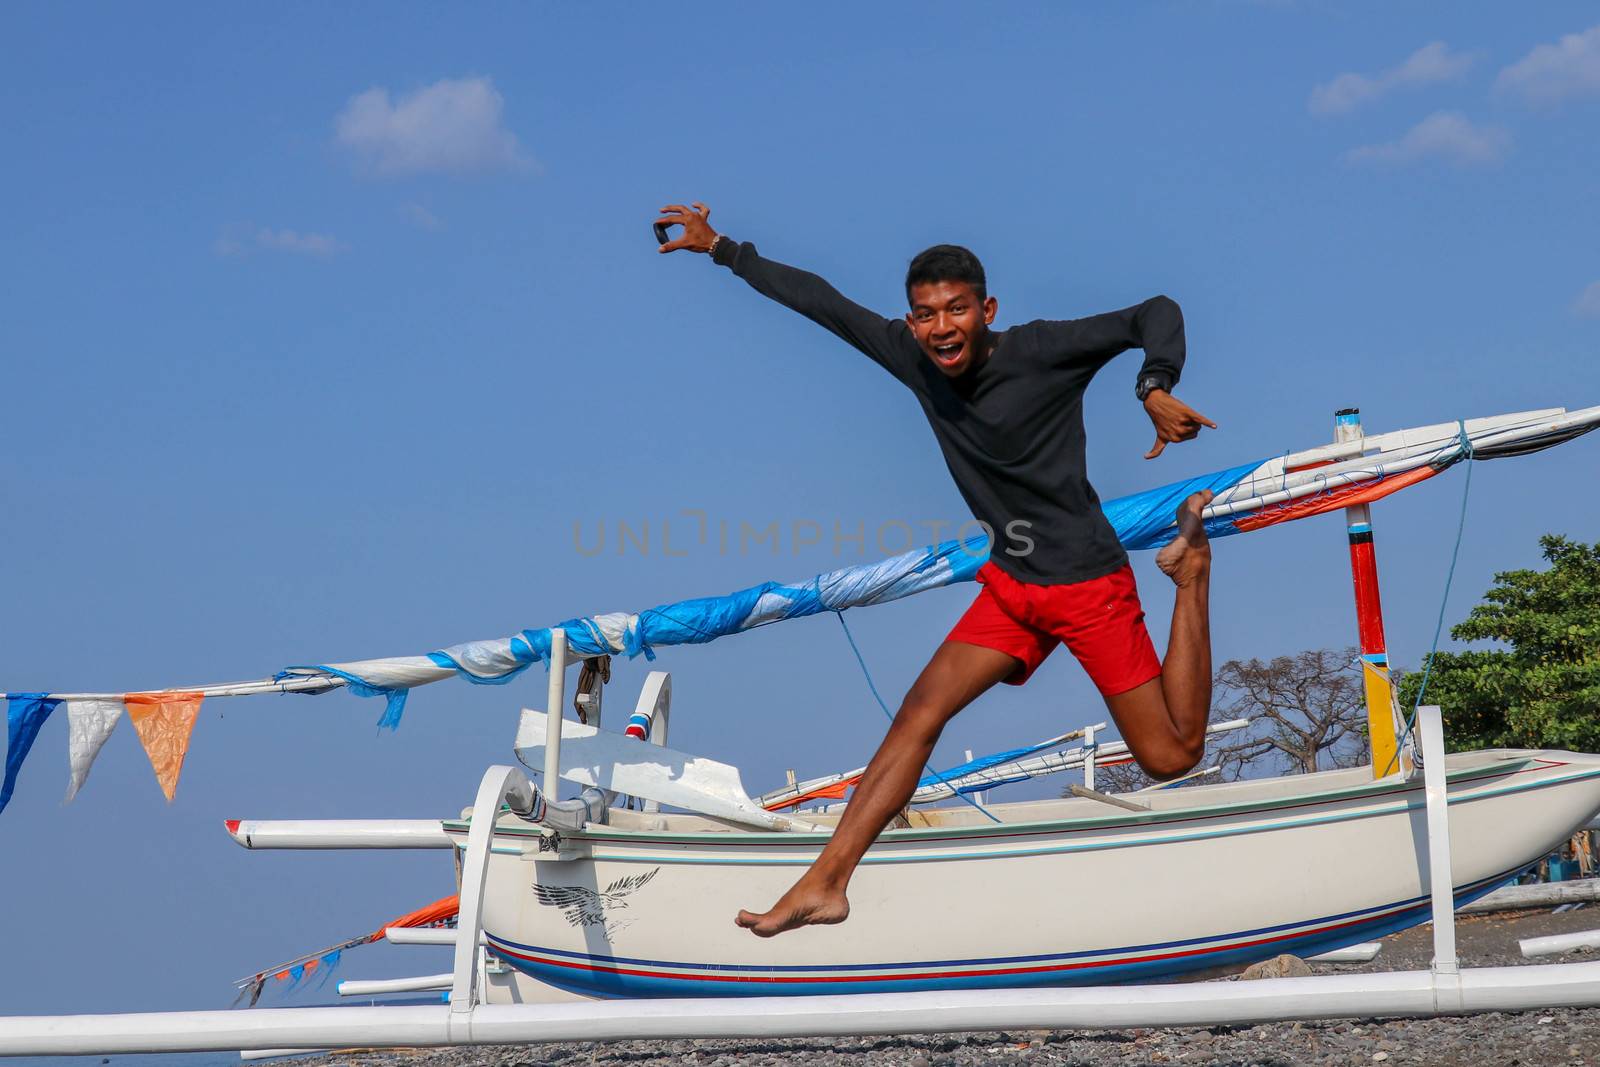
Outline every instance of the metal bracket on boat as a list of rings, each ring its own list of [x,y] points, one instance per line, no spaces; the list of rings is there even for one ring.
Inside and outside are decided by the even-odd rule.
[[[590,823],[605,824],[608,820],[610,798],[604,791],[590,787],[583,790],[577,798],[564,801],[551,800],[525,778],[521,782],[508,788],[506,804],[513,814],[528,822],[542,825],[545,836],[556,834],[559,830],[576,831]]]
[[[1126,810],[1141,812],[1146,812],[1150,810],[1149,805],[1114,796],[1079,785],[1073,784],[1068,787],[1069,792],[1078,797],[1093,800]]]
[[[1094,737],[1098,731],[1106,728],[1108,724],[1104,721],[1082,728],[1081,733],[1084,741],[1081,747],[1084,778],[1083,788],[1090,791],[1094,791],[1095,781],[1095,765],[1098,747]]]

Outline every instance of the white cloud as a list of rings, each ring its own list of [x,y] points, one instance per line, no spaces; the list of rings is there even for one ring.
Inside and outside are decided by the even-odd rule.
[[[229,257],[244,256],[257,249],[292,253],[322,258],[327,258],[347,250],[348,246],[337,239],[324,234],[256,226],[248,224],[236,224],[224,228],[214,247],[217,254]]]
[[[1436,158],[1460,165],[1492,163],[1504,157],[1510,146],[1510,134],[1500,127],[1478,126],[1457,112],[1438,112],[1425,119],[1396,141],[1359,147],[1347,153],[1345,159],[1352,163],[1379,163],[1402,164]]]
[[[325,257],[345,250],[346,246],[335,238],[317,233],[302,233],[287,229],[276,230],[263,228],[256,232],[257,244],[264,248]]]
[[[1308,105],[1310,112],[1315,115],[1342,114],[1376,100],[1396,88],[1425,85],[1451,80],[1463,76],[1476,60],[1475,54],[1450,51],[1444,42],[1432,42],[1422,47],[1397,66],[1373,75],[1366,75],[1350,72],[1340,74],[1330,81],[1313,89]]]
[[[1572,305],[1573,312],[1583,317],[1592,318],[1600,318],[1600,281],[1596,281],[1585,288]]]
[[[1600,93],[1600,24],[1581,33],[1564,35],[1556,44],[1540,44],[1520,60],[1501,71],[1495,82],[1495,91],[1520,97],[1527,103],[1551,105],[1571,96]]]
[[[406,202],[400,206],[400,213],[407,221],[421,229],[432,231],[443,229],[443,221],[422,205],[415,202]]]
[[[461,173],[529,170],[533,164],[513,133],[502,126],[503,98],[487,77],[444,79],[392,101],[388,90],[376,87],[352,97],[334,121],[337,141],[358,155],[378,173],[391,175],[428,172]]]

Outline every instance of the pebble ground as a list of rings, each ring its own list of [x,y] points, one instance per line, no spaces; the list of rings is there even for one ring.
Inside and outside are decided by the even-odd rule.
[[[1089,1031],[1030,1031],[842,1039],[732,1040],[622,1042],[600,1045],[576,1043],[332,1054],[314,1061],[333,1067],[661,1067],[671,1064],[698,1067],[1061,1067],[1130,1067],[1147,1064],[1217,1065],[1221,1067],[1286,1067],[1372,1064],[1453,1067],[1600,1065],[1600,1008],[1481,1015],[1424,1020],[1370,1019],[1231,1027]],[[1528,912],[1458,918],[1458,952],[1465,965],[1490,966],[1597,959],[1593,952],[1526,961],[1516,945],[1521,938],[1600,927],[1600,905],[1562,913]],[[1425,926],[1384,939],[1384,949],[1371,965],[1314,965],[1317,974],[1426,968],[1431,960],[1431,929]]]

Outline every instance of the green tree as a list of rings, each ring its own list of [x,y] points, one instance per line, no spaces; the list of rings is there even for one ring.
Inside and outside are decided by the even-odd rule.
[[[1600,542],[1592,546],[1553,534],[1540,538],[1544,557],[1551,565],[1547,570],[1516,570],[1496,574],[1494,584],[1465,620],[1451,629],[1451,637],[1461,641],[1496,641],[1501,648],[1437,654],[1427,681],[1426,702],[1442,707],[1448,745],[1453,750],[1503,746],[1600,751]],[[1423,671],[1407,673],[1400,686],[1404,708],[1415,705]]]

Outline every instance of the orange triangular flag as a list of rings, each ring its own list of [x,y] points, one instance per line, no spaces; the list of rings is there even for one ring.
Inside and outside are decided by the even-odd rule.
[[[127,694],[124,698],[126,710],[151,763],[163,792],[169,802],[173,800],[192,732],[204,694],[177,692]]]

